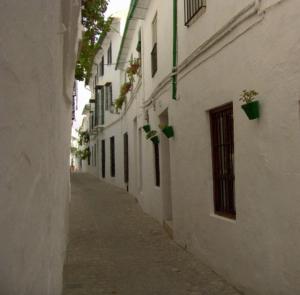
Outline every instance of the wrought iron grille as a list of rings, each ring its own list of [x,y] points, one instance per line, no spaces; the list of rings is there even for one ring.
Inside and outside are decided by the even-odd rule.
[[[127,183],[129,182],[129,150],[128,137],[128,133],[125,133],[124,136],[124,182]]]
[[[111,168],[111,177],[115,177],[115,141],[114,137],[111,137],[110,140],[110,158],[111,162],[110,160]]]
[[[106,158],[105,151],[105,140],[102,140],[101,143],[101,152],[102,168],[101,166],[102,170],[102,178],[105,178],[105,169],[106,171],[105,162],[105,156]]]
[[[211,131],[212,150],[213,172],[214,194],[214,205],[216,214],[226,216],[232,218],[236,217],[234,190],[234,182],[235,178],[234,173],[234,141],[233,118],[233,110],[231,103],[216,109],[210,111]]]
[[[152,50],[151,55],[151,59],[152,73],[152,77],[154,76],[157,71],[157,43],[155,43]]]
[[[188,26],[190,22],[196,15],[200,10],[206,7],[206,0],[185,0],[184,3],[185,24],[187,26]]]
[[[160,187],[160,167],[159,150],[159,144],[157,143],[153,143],[154,147],[154,153],[155,169],[155,182],[156,186]]]

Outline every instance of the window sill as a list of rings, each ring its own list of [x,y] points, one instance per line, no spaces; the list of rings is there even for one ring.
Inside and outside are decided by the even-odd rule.
[[[225,214],[211,213],[210,216],[211,217],[224,221],[234,224],[238,224],[237,223],[236,217],[232,218],[234,217],[228,217],[230,216]]]

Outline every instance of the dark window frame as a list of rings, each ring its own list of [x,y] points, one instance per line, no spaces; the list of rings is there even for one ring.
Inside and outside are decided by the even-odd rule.
[[[153,144],[154,152],[154,160],[155,178],[155,185],[158,187],[160,187],[160,158],[159,147],[159,143],[154,142]]]
[[[115,137],[113,136],[111,137],[110,138],[110,171],[111,177],[115,177]]]
[[[105,148],[105,140],[101,140],[101,161],[102,163],[101,167],[102,173],[102,178],[105,178],[106,166],[105,167],[106,162],[106,158],[104,157],[106,157]]]
[[[156,73],[158,68],[157,57],[157,43],[155,43],[151,52],[151,71],[152,77],[154,77]]]
[[[124,151],[124,182],[127,183],[129,182],[129,145],[128,138],[128,134],[127,132],[123,134]]]
[[[110,45],[107,52],[107,64],[110,65],[112,64],[112,42],[110,42]]]
[[[234,134],[233,111],[233,103],[229,103],[210,110],[211,145],[212,162],[213,182],[214,208],[215,214],[232,219],[236,219],[235,198],[235,186],[234,163]]]

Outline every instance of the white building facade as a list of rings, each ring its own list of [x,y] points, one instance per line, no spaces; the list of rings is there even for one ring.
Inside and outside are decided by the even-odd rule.
[[[159,220],[179,244],[196,255],[246,294],[299,294],[300,255],[299,250],[300,234],[298,228],[300,221],[299,207],[300,156],[299,152],[300,42],[297,32],[300,22],[300,3],[295,0],[280,1],[276,0],[181,1],[133,0],[129,12],[112,79],[120,79],[121,85],[129,79],[125,75],[129,61],[139,57],[141,66],[119,114],[111,114],[107,122],[99,124],[97,141],[91,141],[97,151],[94,174],[100,178],[128,190],[138,201],[144,211]],[[254,89],[259,93],[260,117],[250,121],[241,108],[239,97],[243,89]],[[159,143],[146,138],[144,127],[149,125],[152,131],[157,131]],[[161,130],[161,125],[173,128],[174,136],[167,137]],[[106,80],[96,84],[106,85]]]

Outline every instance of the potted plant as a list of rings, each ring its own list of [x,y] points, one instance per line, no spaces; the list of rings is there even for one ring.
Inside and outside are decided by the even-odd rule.
[[[136,58],[131,60],[129,65],[127,69],[126,70],[127,75],[131,83],[135,82],[134,81],[134,76],[137,75],[138,71],[138,70],[140,67],[140,62],[139,58]]]
[[[147,124],[143,126],[143,130],[147,133],[150,132],[151,128],[149,124]]]
[[[254,90],[243,90],[243,92],[242,92],[239,100],[245,102],[243,103],[246,103],[241,106],[242,108],[245,112],[249,119],[250,120],[256,119],[259,118],[260,114],[259,101],[254,101],[255,98],[258,94],[259,93]]]
[[[159,138],[157,134],[157,131],[153,130],[152,130],[148,132],[146,136],[146,139],[150,139],[153,143],[159,143]]]
[[[159,126],[160,128],[167,138],[175,137],[174,136],[174,130],[172,126],[160,124]]]
[[[132,84],[131,82],[126,82],[121,86],[120,90],[120,94],[118,98],[116,100],[114,104],[116,111],[117,111],[122,108],[122,106],[126,99],[126,94],[131,90]]]

